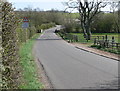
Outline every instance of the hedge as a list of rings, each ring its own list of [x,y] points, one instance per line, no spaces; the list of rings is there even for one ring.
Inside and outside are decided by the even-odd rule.
[[[18,48],[17,43],[18,45],[17,39],[18,41],[16,34],[16,30],[15,32],[18,23],[17,19],[18,20],[15,16],[14,12],[13,11],[12,4],[8,3],[9,2],[5,2],[3,3],[2,4],[2,21],[3,19],[2,24],[2,50],[3,48],[2,55],[2,64],[4,69],[2,71],[2,85],[1,85],[3,89],[13,88],[17,88],[17,87],[19,83],[18,84],[19,74],[18,76],[19,72],[19,68],[18,64],[19,64]]]
[[[42,24],[39,26],[37,26],[37,32],[42,32],[39,30],[44,29],[42,30],[48,29],[55,26],[57,24],[50,22],[52,23],[48,23]]]
[[[0,2],[0,4],[2,7],[2,33],[0,33],[1,35],[0,34],[0,38],[2,41],[1,47],[0,49],[2,49],[1,52],[2,55],[1,54],[0,56],[2,56],[2,60],[2,64],[0,65],[2,70],[1,71],[2,74],[0,74],[2,77],[2,79],[0,81],[0,88],[5,89],[17,89],[19,88],[20,80],[20,68],[21,70],[19,63],[19,50],[21,43],[25,42],[33,36],[36,32],[36,28],[34,26],[30,27],[27,29],[23,29],[19,27],[21,23],[20,24],[20,20],[16,15],[15,17],[16,13],[15,15],[14,10],[12,7],[12,4],[7,2]]]

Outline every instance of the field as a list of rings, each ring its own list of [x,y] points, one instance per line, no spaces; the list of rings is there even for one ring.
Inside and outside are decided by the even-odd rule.
[[[82,33],[72,33],[72,35],[77,35],[78,37],[78,43],[81,43],[86,45],[87,46],[92,47],[105,51],[117,54],[120,54],[120,50],[119,49],[115,47],[111,48],[112,47],[108,48],[103,48],[99,46],[95,46],[93,45],[94,43],[94,38],[96,37],[92,37],[90,38],[92,39],[87,42],[88,41],[84,38]],[[111,41],[113,36],[114,36],[115,39],[115,43],[120,43],[120,34],[114,33],[93,33],[92,36],[103,36],[107,35],[108,36],[108,40]]]
[[[63,13],[62,14],[64,17],[68,16],[66,17],[71,17],[73,19],[78,19],[79,17],[79,13]],[[60,13],[58,13],[60,14],[62,13]]]
[[[107,35],[109,40],[112,40],[112,36],[116,37],[115,38],[115,42],[119,42],[120,44],[120,34],[116,33],[93,33],[92,36],[99,36],[103,36]],[[87,40],[83,37],[83,33],[72,33],[73,35],[77,35],[79,40],[78,42],[83,43],[91,44],[94,43],[94,38],[92,37],[90,41],[89,39],[88,43]]]

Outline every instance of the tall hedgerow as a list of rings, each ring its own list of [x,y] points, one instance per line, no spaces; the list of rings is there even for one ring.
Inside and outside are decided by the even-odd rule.
[[[2,2],[0,2],[0,88],[2,88],[2,71],[4,68],[2,64]]]
[[[30,27],[25,29],[21,28],[20,27],[16,29],[17,33],[17,36],[19,45],[20,45],[24,42],[25,42],[29,39],[35,34],[36,34],[37,31],[35,27],[33,26]]]
[[[5,89],[17,89],[19,88],[20,78],[19,80],[20,76],[20,72],[19,57],[19,51],[20,45],[24,42],[25,42],[29,39],[37,32],[35,27],[33,26],[32,26],[28,28],[24,29],[21,26],[22,22],[23,21],[19,19],[16,15],[13,8],[12,9],[12,4],[7,2],[1,2],[0,4],[2,8],[1,7],[2,11],[1,9],[2,12],[0,12],[2,16],[2,22],[1,26],[2,25],[0,29],[0,39],[2,42],[1,41],[0,54],[0,58],[2,58],[2,62],[1,62],[2,64],[0,66],[2,68],[0,76],[2,76],[2,79],[0,81],[0,86],[1,86],[0,88]]]
[[[10,89],[8,88],[13,89],[18,88],[19,78],[19,65],[18,67],[19,62],[18,47],[18,40],[16,34],[16,29],[18,25],[16,24],[18,24],[18,20],[15,15],[14,13],[14,9],[12,8],[12,4],[7,2],[3,2],[5,3],[2,3],[2,50],[3,48],[2,57],[2,62],[4,69],[3,71],[2,69],[2,88],[5,89],[7,88]]]

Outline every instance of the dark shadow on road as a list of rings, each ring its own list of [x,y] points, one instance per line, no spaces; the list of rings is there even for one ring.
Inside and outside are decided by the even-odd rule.
[[[41,41],[50,40],[63,40],[61,39],[36,39],[37,41]]]

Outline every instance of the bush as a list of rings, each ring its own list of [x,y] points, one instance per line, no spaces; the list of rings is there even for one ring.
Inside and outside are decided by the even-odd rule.
[[[37,31],[38,33],[42,30],[40,29],[46,30],[44,29],[48,29],[55,26],[55,23],[51,23],[53,22],[49,23],[43,24],[37,27]]]
[[[12,4],[11,4],[7,2],[1,3],[0,1],[0,5],[2,5],[2,13],[3,11],[2,18],[3,22],[2,23],[2,50],[3,48],[2,57],[2,69],[5,69],[3,70],[2,71],[2,84],[0,88],[7,89],[18,89],[18,88],[20,81],[19,77],[20,75],[19,76],[20,71],[19,60],[19,53],[18,55],[19,49],[19,45],[24,42],[26,42],[26,40],[32,37],[36,32],[36,28],[34,27],[33,26],[27,29],[17,28],[19,24],[19,19],[15,16],[14,11],[13,7],[12,9]]]
[[[19,52],[18,47],[18,40],[16,34],[16,30],[15,32],[18,22],[18,20],[13,11],[12,4],[8,3],[9,2],[6,2],[2,3],[2,13],[3,11],[2,17],[2,21],[3,19],[2,24],[2,46],[3,50],[2,55],[2,61],[4,69],[3,71],[2,69],[2,87],[0,87],[5,89],[8,88],[12,89],[13,88],[18,88],[19,80],[18,82],[19,78],[19,65],[18,65],[19,63],[18,50]]]
[[[90,46],[98,49],[100,49],[103,48],[99,45],[92,45]]]
[[[27,35],[29,39],[36,33],[37,33],[37,31],[35,27],[33,26],[28,28],[28,33],[27,34],[29,35]]]
[[[107,48],[103,48],[99,45],[91,45],[91,47],[99,49],[105,51],[116,54],[120,54],[120,50],[115,49],[115,50]]]
[[[27,28],[29,29],[17,28],[16,30],[17,32],[18,42],[20,46],[22,44],[20,43],[27,42],[25,41],[29,39],[37,32],[35,27],[33,26],[31,27]]]

